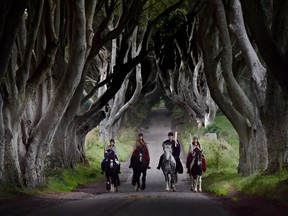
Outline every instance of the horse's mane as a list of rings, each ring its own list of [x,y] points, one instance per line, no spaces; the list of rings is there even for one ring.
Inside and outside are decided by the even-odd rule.
[[[200,148],[196,148],[192,151],[195,152],[196,155],[201,155],[202,154],[202,150],[198,149]]]
[[[108,159],[113,159],[114,161],[115,157],[115,152],[111,149],[109,149],[108,152]]]
[[[142,167],[140,168],[146,167],[146,163],[147,163],[145,156],[145,147],[143,146],[138,146],[136,149],[135,154],[133,154],[133,162],[132,162],[134,167],[138,167],[138,168]],[[141,153],[141,157],[140,155]]]
[[[136,148],[139,153],[144,154],[145,151],[144,146],[137,146],[137,148]]]
[[[165,140],[162,145],[170,145],[173,144],[169,141],[171,140]]]

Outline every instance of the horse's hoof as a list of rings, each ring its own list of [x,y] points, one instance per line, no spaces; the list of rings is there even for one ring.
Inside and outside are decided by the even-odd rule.
[[[171,190],[166,188],[165,191],[169,191]]]
[[[176,189],[174,187],[173,192],[176,192]]]
[[[141,186],[141,190],[145,190],[146,186],[146,183],[143,182]]]
[[[200,192],[202,192],[202,189],[197,190]]]

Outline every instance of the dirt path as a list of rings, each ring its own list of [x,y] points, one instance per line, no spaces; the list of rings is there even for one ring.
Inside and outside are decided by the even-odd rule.
[[[177,186],[178,194],[169,194],[163,193],[164,187],[164,178],[162,172],[156,169],[159,157],[162,151],[161,144],[167,138],[167,134],[170,130],[171,126],[171,122],[165,120],[169,119],[168,113],[164,110],[160,110],[152,113],[149,120],[149,128],[143,127],[140,132],[144,133],[144,136],[148,143],[151,156],[151,165],[152,169],[148,171],[147,182],[147,190],[142,194],[142,198],[148,198],[154,202],[159,199],[153,199],[157,196],[161,197],[165,197],[169,200],[181,199],[187,195],[191,206],[193,202],[203,201],[207,202],[207,195],[214,201],[213,208],[215,207],[215,203],[219,203],[232,215],[273,215],[282,216],[287,215],[288,210],[288,206],[270,200],[266,200],[258,197],[247,196],[234,192],[227,196],[220,198],[207,194],[194,194],[189,192],[187,174],[180,175],[179,178],[180,183]],[[95,182],[82,186],[80,186],[72,192],[61,192],[47,193],[35,196],[20,195],[15,200],[9,201],[0,201],[0,215],[30,215],[39,211],[47,212],[47,210],[67,205],[71,203],[78,203],[86,200],[88,202],[95,200],[104,199],[108,198],[105,192],[105,187],[103,182]],[[122,163],[122,169],[121,180],[123,184],[120,189],[119,196],[130,197],[135,198],[127,203],[132,206],[140,200],[135,200],[136,197],[140,197],[139,193],[135,195],[133,191],[133,187],[130,185],[131,173],[127,163]],[[231,197],[239,197],[237,202],[232,201]],[[185,154],[182,150],[182,158],[185,158]],[[165,201],[164,203],[156,205],[165,205]],[[117,196],[113,195],[114,199]],[[148,206],[151,206],[150,201]],[[45,215],[51,215],[49,213]]]

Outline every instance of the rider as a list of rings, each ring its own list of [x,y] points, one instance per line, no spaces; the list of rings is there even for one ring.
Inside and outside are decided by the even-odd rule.
[[[183,167],[180,160],[180,153],[181,151],[180,144],[179,140],[175,140],[173,132],[169,132],[168,134],[168,138],[167,140],[163,142],[162,146],[164,147],[164,145],[171,145],[172,149],[172,155],[174,156],[176,163],[176,171],[181,174],[182,172],[183,174]],[[162,154],[160,157],[159,162],[157,168],[159,170],[162,163],[164,155]]]
[[[197,147],[202,153],[202,149],[200,144],[198,140],[198,137],[193,137],[193,140],[189,147],[189,154],[188,152],[186,163],[187,173],[189,173],[190,167],[190,165],[193,159],[194,155],[194,151]],[[203,153],[202,156],[202,162],[204,161],[206,162]],[[203,170],[205,171],[204,168]]]
[[[114,151],[115,155],[115,162],[117,163],[118,167],[118,171],[119,175],[121,173],[120,170],[120,161],[118,160],[117,149],[115,144],[115,140],[114,139],[110,139],[110,143],[109,144],[106,148],[104,152],[104,158],[101,164],[101,170],[102,170],[101,174],[103,174],[105,170],[105,165],[107,161],[108,157],[110,151]]]
[[[136,142],[132,155],[132,156],[135,155],[138,147],[143,147],[145,153],[144,153],[147,164],[147,169],[151,169],[150,165],[149,167],[150,160],[150,156],[147,143],[145,141],[143,137],[143,134],[141,133],[139,133]],[[129,167],[131,168],[131,162]]]

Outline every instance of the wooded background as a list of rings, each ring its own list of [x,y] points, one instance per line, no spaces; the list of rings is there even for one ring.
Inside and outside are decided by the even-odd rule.
[[[179,0],[162,1],[150,0],[37,0],[3,0],[0,10],[0,77],[1,81],[0,114],[0,184],[5,185],[34,188],[45,183],[46,178],[44,172],[45,166],[74,168],[77,163],[86,163],[84,142],[86,134],[97,126],[101,131],[100,138],[105,142],[112,137],[116,136],[120,126],[125,123],[125,116],[141,98],[149,98],[152,105],[157,97],[164,95],[184,109],[200,127],[206,127],[213,122],[217,111],[221,110],[232,124],[239,136],[239,151],[240,155],[238,172],[243,175],[250,175],[257,171],[273,173],[288,166],[288,60],[288,1],[282,0],[195,0],[191,1]]]

